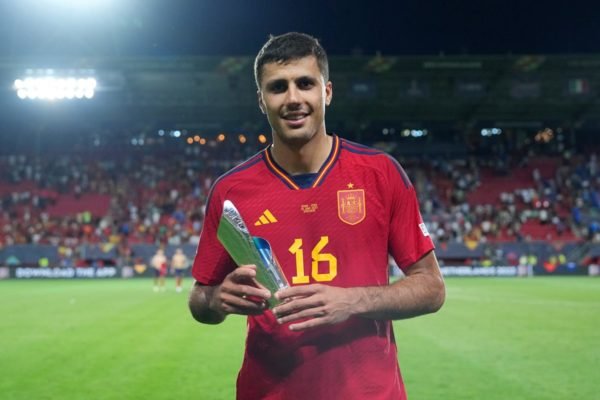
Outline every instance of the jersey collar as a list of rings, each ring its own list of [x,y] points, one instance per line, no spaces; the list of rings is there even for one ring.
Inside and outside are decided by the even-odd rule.
[[[310,188],[318,187],[333,167],[340,153],[340,140],[338,136],[334,134],[333,137],[333,145],[329,155],[317,173],[317,176]],[[264,151],[264,158],[267,166],[285,185],[294,190],[301,190],[302,188],[298,186],[284,169],[276,163],[271,153],[271,145]]]

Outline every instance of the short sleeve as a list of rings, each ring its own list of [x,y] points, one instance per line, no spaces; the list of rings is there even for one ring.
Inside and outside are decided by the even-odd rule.
[[[390,157],[388,169],[389,188],[391,197],[390,224],[390,233],[388,241],[389,252],[394,258],[400,269],[404,271],[433,249],[434,245],[420,214],[419,205],[415,189],[405,172],[399,163]]]
[[[192,275],[199,283],[211,286],[220,284],[228,274],[235,269],[236,265],[218,239],[217,234],[218,226],[223,206],[224,199],[219,186],[219,180],[211,189],[206,208],[206,214],[196,254],[194,260],[192,270]]]

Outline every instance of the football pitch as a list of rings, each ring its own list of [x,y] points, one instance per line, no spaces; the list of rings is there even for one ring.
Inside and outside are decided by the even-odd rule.
[[[187,293],[175,293],[172,280],[165,293],[153,293],[151,280],[72,281],[0,281],[0,399],[231,399],[235,398],[235,378],[241,361],[246,327],[244,318],[231,316],[222,325],[210,326],[194,323],[187,310]],[[448,399],[453,400],[482,399],[491,400],[600,399],[600,279],[583,277],[530,278],[447,278],[447,299],[444,307],[438,314],[394,322],[400,361],[410,400]]]

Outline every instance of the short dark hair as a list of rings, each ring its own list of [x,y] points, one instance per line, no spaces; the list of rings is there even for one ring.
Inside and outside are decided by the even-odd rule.
[[[259,90],[262,76],[262,71],[263,65],[272,62],[283,63],[313,55],[316,59],[321,73],[326,83],[329,79],[329,70],[327,54],[317,39],[310,35],[304,33],[294,32],[291,32],[276,36],[270,35],[269,39],[263,46],[256,57],[254,65],[254,69],[255,81]]]

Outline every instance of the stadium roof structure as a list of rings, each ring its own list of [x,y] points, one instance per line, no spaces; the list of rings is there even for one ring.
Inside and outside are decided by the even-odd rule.
[[[542,127],[553,123],[577,128],[600,125],[600,56],[593,55],[463,56],[376,56],[330,57],[331,79],[334,85],[334,102],[328,113],[328,128],[357,131],[383,127],[404,128],[423,128],[436,126],[446,129],[465,129],[485,127]],[[0,106],[3,110],[0,126],[22,129],[40,124],[57,123],[130,126],[142,124],[149,127],[176,126],[197,129],[240,129],[259,130],[267,128],[265,119],[259,112],[253,75],[253,58],[248,56],[226,57],[170,57],[46,59],[0,59]],[[33,74],[68,73],[81,70],[91,72],[97,81],[96,94],[93,99],[60,101],[36,101],[18,98],[14,86],[15,79]]]

